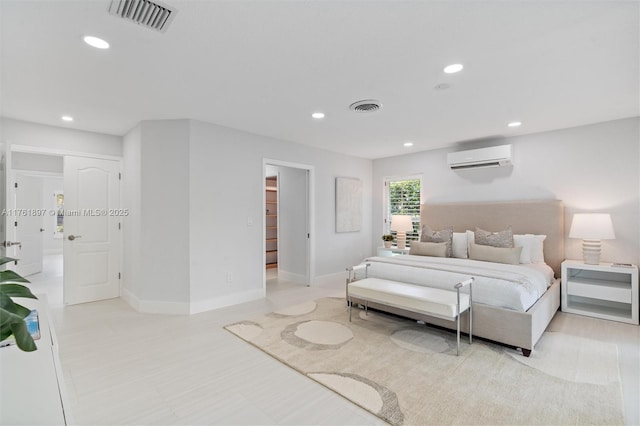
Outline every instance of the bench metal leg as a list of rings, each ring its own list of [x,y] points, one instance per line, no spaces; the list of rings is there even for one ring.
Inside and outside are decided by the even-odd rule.
[[[460,310],[460,290],[464,285],[469,284],[469,305],[468,309],[469,321],[469,344],[473,343],[472,342],[472,305],[473,301],[472,296],[472,285],[474,280],[473,276],[471,279],[457,284],[455,285],[457,296],[457,313],[456,320],[457,342],[456,355],[459,356],[460,336],[460,316],[462,312]]]
[[[472,341],[472,312],[473,308],[472,307],[473,302],[472,291],[472,286],[473,288],[472,282],[469,286],[469,310],[468,308],[469,314],[469,342],[471,345]]]
[[[352,302],[351,298],[348,299],[349,311],[349,322],[353,321],[352,320],[352,306],[353,302]]]
[[[469,344],[472,344],[472,309],[471,304],[468,311],[469,317]]]
[[[456,355],[459,356],[460,337],[460,316],[459,313],[456,319],[457,331],[457,342]]]
[[[368,312],[368,300],[365,300],[365,316],[367,316]]]

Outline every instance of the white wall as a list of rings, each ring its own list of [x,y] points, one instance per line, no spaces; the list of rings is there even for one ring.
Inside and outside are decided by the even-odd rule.
[[[492,144],[513,144],[514,166],[509,168],[451,171],[446,164],[446,154],[454,149],[444,149],[376,160],[373,164],[373,236],[376,244],[382,232],[382,184],[384,177],[419,173],[423,174],[423,199],[427,202],[441,202],[528,199],[561,199],[565,206],[565,231],[568,235],[573,212],[611,212],[617,239],[603,242],[602,260],[639,263],[640,259],[640,146],[639,117],[586,126],[497,140]],[[581,259],[581,241],[567,238],[565,244],[566,258]]]
[[[142,281],[141,276],[142,270],[141,233],[142,220],[141,212],[142,187],[141,183],[142,163],[142,142],[141,123],[123,137],[122,192],[122,207],[128,209],[129,213],[123,220],[123,270],[121,282],[122,288],[122,296],[133,306],[140,309],[138,296],[142,291]]]
[[[314,210],[315,223],[312,229],[312,243],[315,254],[312,259],[312,284],[335,274],[344,274],[344,268],[357,262],[370,253],[371,241],[370,191],[371,161],[346,156],[197,121],[191,121],[190,167],[190,223],[191,303],[198,303],[197,311],[264,296],[263,277],[263,241],[262,218],[264,214],[263,195],[263,158],[308,165],[314,167]],[[364,191],[363,227],[361,233],[335,234],[335,179],[338,175],[362,178]],[[228,272],[233,276],[229,284],[226,279]]]
[[[122,140],[120,136],[109,135],[41,124],[0,117],[0,138],[11,145],[17,145],[42,148],[70,153],[82,153],[115,156],[120,157],[122,153]]]
[[[161,121],[144,121],[124,137],[124,207],[131,211],[125,219],[125,241],[123,295],[128,302],[138,309],[146,312],[189,313],[189,284],[190,280],[189,251],[189,120],[165,120]]]
[[[61,156],[45,155],[20,152],[13,152],[11,158],[12,169],[28,170],[62,174],[63,172],[63,157]]]

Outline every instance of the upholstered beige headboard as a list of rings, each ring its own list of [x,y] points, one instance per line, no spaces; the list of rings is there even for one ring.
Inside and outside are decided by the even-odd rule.
[[[564,210],[562,202],[558,200],[522,200],[520,201],[431,204],[422,204],[421,209],[421,223],[429,225],[433,230],[441,229],[445,227],[452,226],[455,232],[463,232],[467,230],[473,230],[477,227],[491,231],[498,231],[511,226],[514,234],[543,234],[548,236],[544,242],[544,248],[545,262],[554,270],[556,277],[560,277],[561,271],[561,263],[564,259]]]

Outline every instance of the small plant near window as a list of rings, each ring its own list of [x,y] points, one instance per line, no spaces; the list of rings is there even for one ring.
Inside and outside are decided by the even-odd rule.
[[[393,235],[389,234],[385,234],[382,236],[382,240],[384,241],[388,241],[392,242],[394,239]]]
[[[34,341],[28,330],[25,319],[31,312],[30,309],[16,303],[11,299],[15,297],[37,299],[29,289],[20,283],[28,283],[30,282],[15,272],[10,270],[0,271],[0,342],[5,340],[14,335],[15,342],[19,349],[29,352],[37,349]],[[10,262],[15,261],[15,259],[6,257],[0,257],[0,266]]]

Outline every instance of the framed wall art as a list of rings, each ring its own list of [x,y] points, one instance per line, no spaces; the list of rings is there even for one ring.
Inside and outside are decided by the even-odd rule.
[[[362,183],[360,179],[355,178],[337,177],[336,180],[336,232],[340,233],[345,232],[357,232],[361,230],[362,212]]]

